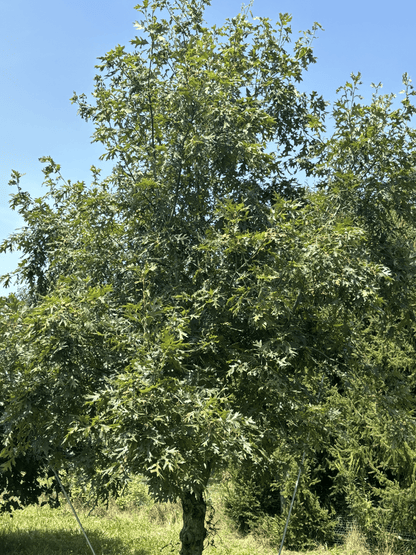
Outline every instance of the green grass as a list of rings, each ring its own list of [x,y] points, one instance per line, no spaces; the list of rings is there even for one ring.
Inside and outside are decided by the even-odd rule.
[[[181,513],[180,506],[175,504],[153,504],[141,490],[138,496],[136,490],[136,496],[121,498],[118,502],[112,501],[108,510],[103,507],[97,507],[90,515],[87,508],[77,503],[76,508],[82,524],[97,555],[166,555],[179,553],[179,534],[181,526]],[[69,507],[64,503],[59,509],[51,509],[47,506],[41,507],[29,507],[23,510],[14,512],[13,519],[8,515],[0,515],[0,555],[91,555],[91,551],[86,542]],[[215,510],[216,533],[212,536],[216,547],[208,546],[204,554],[227,555],[277,555],[278,549],[270,547],[265,539],[248,535],[244,537],[237,533],[224,513],[219,490],[214,485],[211,495]],[[309,551],[307,555],[397,555],[387,544],[381,551],[373,552],[368,549],[358,532],[353,530],[347,540],[345,546],[328,549],[322,546],[313,551]],[[296,552],[284,551],[288,555],[295,555]]]

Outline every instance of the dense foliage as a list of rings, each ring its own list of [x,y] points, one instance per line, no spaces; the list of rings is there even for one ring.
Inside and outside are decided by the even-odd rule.
[[[334,420],[320,445],[314,448],[306,443],[307,463],[299,494],[301,499],[316,499],[318,505],[299,502],[295,508],[287,543],[297,548],[311,540],[331,537],[331,527],[327,527],[325,514],[320,515],[321,525],[304,534],[309,519],[320,510],[332,512],[337,515],[352,517],[369,536],[376,538],[382,528],[415,534],[416,528],[414,514],[415,409],[414,273],[415,269],[414,196],[415,192],[415,132],[409,125],[416,108],[409,102],[414,93],[408,77],[404,75],[405,95],[401,109],[392,109],[393,95],[379,96],[377,89],[369,106],[360,106],[357,91],[360,76],[352,76],[352,81],[340,89],[342,96],[334,107],[335,134],[320,145],[319,150],[322,157],[316,167],[319,186],[333,212],[346,214],[364,230],[371,260],[380,262],[389,272],[389,279],[380,282],[379,295],[383,299],[379,310],[360,314],[354,309],[350,323],[354,331],[355,345],[347,368],[340,366],[338,374],[326,374],[323,400]],[[292,464],[301,459],[297,453],[290,455],[291,445],[285,444],[283,454],[280,447],[274,454],[275,463],[265,468],[242,467],[237,473],[228,500],[229,510],[241,528],[254,529],[265,519],[272,535],[283,528],[281,516],[285,514],[285,508],[266,501],[273,491],[288,494],[297,474],[292,468],[292,476],[281,471],[288,457]],[[252,475],[255,486],[246,477]]]

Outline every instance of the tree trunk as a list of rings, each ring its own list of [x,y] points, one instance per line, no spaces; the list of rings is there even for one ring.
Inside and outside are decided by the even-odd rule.
[[[186,492],[181,496],[181,500],[183,511],[183,527],[180,533],[180,538],[182,545],[180,555],[202,555],[203,549],[203,544],[207,533],[205,527],[206,503],[203,496],[203,491],[197,494]]]

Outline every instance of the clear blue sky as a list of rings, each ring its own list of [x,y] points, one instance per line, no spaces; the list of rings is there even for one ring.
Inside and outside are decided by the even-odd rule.
[[[8,185],[12,168],[26,174],[20,185],[34,197],[45,194],[39,157],[49,155],[61,166],[65,179],[90,181],[89,167],[93,164],[103,169],[103,176],[112,168],[97,159],[102,152],[99,145],[89,143],[94,127],[77,116],[77,108],[68,101],[74,92],[90,94],[93,90],[93,81],[97,59],[118,44],[127,46],[136,33],[132,23],[139,18],[134,0],[36,0],[21,0],[1,1],[0,7],[0,242],[24,223],[8,206],[9,194],[13,191]],[[297,40],[299,31],[311,28],[316,20],[326,31],[319,31],[314,46],[317,63],[311,67],[302,85],[302,90],[316,90],[332,103],[336,97],[335,90],[347,81],[351,72],[362,72],[361,93],[368,102],[372,92],[369,84],[383,82],[383,93],[398,93],[402,89],[401,76],[405,71],[416,81],[415,32],[416,0],[396,2],[381,0],[351,0],[347,3],[327,0],[255,0],[252,9],[254,15],[269,17],[275,23],[280,12],[292,14],[293,41]],[[208,23],[221,25],[226,18],[236,15],[240,10],[240,0],[213,0],[205,15]],[[19,260],[19,253],[0,254],[0,275],[15,269]],[[0,287],[0,294],[6,294],[15,288],[5,290]]]

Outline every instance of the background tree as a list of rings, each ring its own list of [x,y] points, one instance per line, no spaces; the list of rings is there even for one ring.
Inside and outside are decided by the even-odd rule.
[[[352,74],[333,110],[336,132],[319,147],[322,156],[316,172],[322,177],[319,186],[340,212],[349,215],[354,223],[365,230],[371,259],[387,268],[392,278],[382,283],[379,293],[383,300],[383,310],[357,320],[357,330],[362,337],[361,356],[363,372],[346,387],[338,390],[342,418],[335,445],[331,448],[338,490],[344,490],[352,515],[364,525],[377,523],[399,528],[405,524],[404,516],[414,503],[412,454],[416,446],[414,389],[415,383],[414,349],[415,311],[415,186],[416,134],[410,124],[416,110],[411,101],[415,93],[407,74],[403,75],[404,95],[400,108],[392,109],[394,94],[380,96],[376,85],[371,104],[362,106],[357,91],[361,76]],[[414,521],[405,520],[407,529],[414,531]]]
[[[316,496],[321,507],[342,516],[352,517],[370,535],[380,537],[380,529],[392,528],[415,533],[412,506],[415,500],[413,485],[415,437],[414,371],[415,245],[414,237],[415,131],[409,124],[416,108],[410,103],[414,93],[408,76],[404,74],[405,95],[400,109],[392,109],[393,95],[379,96],[377,89],[369,105],[360,105],[357,90],[360,77],[352,75],[352,80],[337,91],[342,93],[333,110],[335,133],[327,139],[322,135],[316,151],[319,161],[313,170],[330,212],[347,219],[363,231],[369,260],[382,264],[388,271],[390,278],[379,282],[380,311],[360,312],[353,309],[348,315],[350,329],[354,328],[354,350],[338,349],[339,371],[326,375],[325,394],[322,399],[332,423],[318,449],[308,449],[306,468],[310,471],[301,484],[307,499]],[[284,456],[279,449],[274,454],[275,463],[257,468],[247,461],[235,472],[234,485],[228,497],[230,513],[242,529],[258,528],[264,518],[272,537],[281,530],[285,507],[280,504],[279,492],[287,491],[292,478],[281,470],[287,456],[291,462],[295,459],[290,443],[285,446]],[[300,548],[305,541],[317,539],[316,529],[305,539],[305,524],[317,508],[312,504],[296,504],[288,545]],[[354,280],[354,273],[345,267],[344,281]],[[318,533],[330,538],[331,530],[322,525]],[[274,487],[278,497],[267,498]],[[255,476],[252,488],[246,476]],[[346,331],[339,320],[339,324],[341,336]],[[342,352],[350,354],[344,361]],[[340,280],[338,294],[343,287]]]

